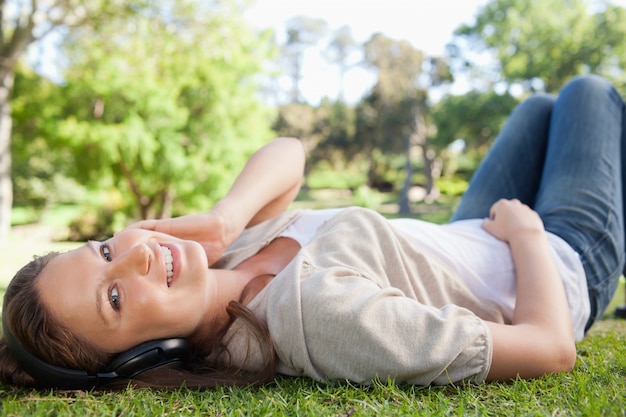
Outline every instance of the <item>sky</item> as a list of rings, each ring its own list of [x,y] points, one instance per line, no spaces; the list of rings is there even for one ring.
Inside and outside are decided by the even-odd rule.
[[[328,22],[329,30],[335,30],[345,25],[350,27],[356,41],[361,44],[368,40],[373,33],[380,32],[393,39],[409,41],[413,46],[431,56],[442,55],[446,44],[451,41],[454,30],[464,23],[471,23],[480,6],[486,4],[486,0],[257,0],[244,15],[253,26],[260,28],[272,27],[276,30],[277,35],[284,36],[286,21],[295,16],[302,15],[322,19]],[[336,66],[325,62],[318,53],[313,51],[305,57],[301,90],[306,100],[313,104],[325,96],[335,99],[339,90],[339,76]],[[362,69],[354,69],[347,74],[345,82],[345,97],[348,102],[356,102],[374,82],[374,75]]]
[[[380,32],[393,39],[409,41],[415,48],[432,56],[443,55],[445,45],[451,41],[454,30],[464,23],[472,23],[480,7],[488,3],[488,0],[256,0],[246,13],[246,18],[253,26],[261,28],[273,27],[278,35],[285,35],[285,21],[295,16],[302,15],[327,20],[331,31],[347,24],[351,29],[356,41],[362,45],[373,33]],[[305,57],[301,90],[306,100],[312,104],[317,104],[322,97],[336,98],[339,90],[339,77],[337,67],[322,60],[319,51],[312,51]],[[363,69],[353,69],[346,76],[344,97],[349,102],[357,102],[375,81],[374,75]],[[626,0],[608,0],[612,3],[626,7]],[[463,92],[463,85],[458,85],[451,92]],[[592,3],[603,0],[588,0]]]
[[[279,41],[284,41],[286,21],[295,16],[304,15],[325,20],[331,31],[346,25],[350,27],[356,41],[361,44],[368,40],[373,33],[380,32],[391,38],[398,40],[408,40],[418,49],[429,55],[443,55],[445,45],[452,39],[452,33],[460,24],[471,22],[480,5],[486,4],[487,0],[252,0],[251,4],[244,15],[251,25],[258,28],[274,28]],[[301,90],[306,100],[315,105],[322,97],[327,96],[335,99],[339,91],[339,76],[337,67],[325,61],[321,56],[319,51],[310,51],[305,58]],[[29,58],[37,67],[39,71],[54,79],[59,78],[56,67],[45,64],[54,61],[56,56],[54,44],[58,40],[53,36],[48,36],[45,41],[30,47]],[[349,102],[357,102],[365,92],[375,81],[373,74],[361,68],[355,68],[348,73],[344,85],[344,97]]]

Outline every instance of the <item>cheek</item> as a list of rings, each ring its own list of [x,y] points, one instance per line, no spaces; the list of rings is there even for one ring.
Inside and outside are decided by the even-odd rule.
[[[157,325],[171,325],[180,323],[184,317],[189,315],[192,308],[193,302],[189,302],[188,297],[181,297],[181,294],[168,294],[165,292],[151,288],[134,287],[132,298],[128,304],[128,314],[146,324],[153,323]]]
[[[173,328],[177,327],[181,317],[177,317],[177,312],[171,308],[171,303],[168,303],[163,299],[162,294],[137,291],[133,297],[131,302],[127,303],[127,310],[122,314],[128,325],[137,332],[142,334],[148,338],[163,337],[167,337]]]
[[[204,297],[202,291],[198,291],[197,285],[191,286],[181,285],[176,289],[163,290],[147,284],[141,280],[127,284],[126,290],[129,294],[126,305],[126,310],[122,312],[122,317],[133,331],[141,334],[147,338],[179,336],[186,337],[194,331],[202,320],[202,312],[205,307],[203,301]]]
[[[151,314],[156,314],[160,312],[164,312],[167,308],[167,303],[161,293],[141,286],[138,286],[134,288],[129,288],[129,292],[131,292],[132,296],[127,302],[129,309],[140,313],[145,318],[149,318]]]

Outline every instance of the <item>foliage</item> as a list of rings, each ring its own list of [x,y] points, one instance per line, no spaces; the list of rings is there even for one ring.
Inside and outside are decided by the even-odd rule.
[[[467,189],[469,184],[467,180],[454,176],[448,176],[437,179],[437,186],[441,193],[446,195],[453,196],[462,196]]]
[[[382,201],[382,197],[380,193],[376,190],[371,188],[364,184],[362,184],[355,190],[354,197],[354,205],[369,208],[375,210],[381,205]]]
[[[474,23],[462,26],[455,32],[460,39],[456,40],[457,52],[463,48],[463,40],[467,40],[477,50],[489,50],[493,52],[499,65],[494,81],[504,81],[508,84],[520,83],[528,90],[543,90],[554,93],[570,78],[576,75],[589,72],[604,75],[616,81],[626,81],[623,69],[626,65],[626,9],[613,5],[607,5],[600,11],[592,13],[587,0],[491,0],[479,10]]]
[[[288,136],[300,138],[307,154],[307,165],[305,169],[305,186],[311,186],[308,182],[310,171],[323,162],[325,169],[337,170],[345,168],[354,162],[358,146],[355,142],[354,129],[354,110],[341,100],[332,102],[326,98],[316,107],[303,103],[289,103],[279,107],[277,117],[273,125],[274,130],[278,136]]]
[[[115,17],[132,15],[150,5],[150,1],[142,0],[33,0],[29,1],[1,1],[0,6],[0,59],[3,63],[0,67],[0,145],[0,237],[4,237],[8,232],[11,224],[10,218],[13,201],[11,139],[12,122],[11,111],[11,95],[14,83],[16,65],[31,44],[39,41],[53,31],[62,34],[67,28],[79,26],[97,27],[100,22]]]
[[[67,45],[70,65],[65,74],[66,84],[63,93],[66,98],[65,117],[59,124],[59,133],[78,156],[72,173],[81,181],[93,187],[117,189],[124,197],[127,209],[136,208],[133,214],[142,217],[161,217],[207,207],[224,193],[249,155],[270,137],[267,112],[257,99],[254,77],[260,69],[260,63],[270,52],[265,46],[264,37],[254,33],[244,24],[236,2],[228,0],[214,0],[209,4],[192,1],[160,2],[161,10],[153,14],[140,14],[131,22],[112,20],[101,25],[98,31],[82,28],[74,32]]]
[[[426,109],[427,92],[417,85],[418,76],[422,73],[424,54],[405,41],[396,41],[377,32],[364,44],[365,63],[377,71],[377,82],[357,107],[357,123],[356,132],[362,152],[370,154],[376,148],[386,154],[406,152],[408,141],[415,128],[415,117]],[[374,178],[370,176],[370,182],[375,182]]]
[[[299,127],[296,131],[304,133],[311,164],[327,159],[332,167],[343,167],[339,160],[350,161],[361,158],[369,159],[368,185],[379,187],[387,173],[398,168],[383,160],[401,154],[407,155],[404,190],[410,186],[409,179],[416,177],[409,171],[418,165],[406,150],[421,147],[425,184],[433,183],[442,160],[445,175],[454,174],[462,162],[463,174],[469,177],[514,107],[526,94],[518,94],[520,85],[526,93],[538,90],[555,91],[572,76],[586,72],[596,72],[606,76],[619,86],[626,81],[625,63],[626,57],[626,9],[613,5],[596,2],[592,10],[589,0],[490,0],[478,13],[474,23],[459,27],[448,57],[427,57],[408,43],[388,38],[382,34],[374,34],[362,47],[363,65],[376,72],[376,84],[355,106],[345,108],[323,101],[318,107],[306,105],[306,117],[290,117]],[[445,95],[440,103],[430,102],[430,94],[434,87],[441,86],[467,70],[492,70],[488,78],[477,79],[476,72],[468,73],[470,84],[481,86],[459,96]],[[345,65],[343,43],[339,43],[332,61],[344,73]],[[452,154],[447,147],[461,137],[465,143],[464,154]],[[484,55],[476,55],[476,51],[491,53],[495,58],[495,68],[485,66]],[[345,48],[352,45],[348,28],[342,28],[335,37],[345,34]],[[282,117],[281,132],[285,130],[287,118]],[[471,167],[463,161],[475,161]]]
[[[344,149],[348,150],[348,158],[350,150],[354,150],[355,145],[355,113],[354,108],[347,105],[344,101],[340,100],[332,101],[325,99],[320,104],[318,108],[318,120],[317,129],[323,137],[322,145],[332,149]]]
[[[299,138],[304,144],[305,150],[309,153],[311,149],[316,145],[319,140],[316,134],[315,129],[318,123],[316,112],[314,107],[308,104],[302,103],[292,102],[279,107],[276,118],[273,124],[273,128],[278,136],[291,137]]]
[[[352,169],[337,170],[336,168],[331,167],[328,161],[321,161],[311,170],[308,182],[310,189],[322,189],[326,188],[340,190],[350,190],[355,189],[365,182],[365,178],[362,172]]]
[[[316,116],[315,131],[319,138],[317,145],[310,150],[308,157],[310,164],[314,165],[322,161],[328,162],[330,169],[344,168],[357,163],[360,149],[355,134],[355,113],[354,108],[349,106],[342,100],[332,101],[325,99],[320,103],[315,112]]]
[[[448,164],[453,163],[449,160],[455,156],[448,148],[455,140],[463,140],[465,147],[464,152],[476,152],[483,156],[499,132],[507,118],[518,102],[514,97],[507,93],[503,94],[498,94],[492,91],[487,92],[471,91],[464,95],[458,96],[449,95],[436,105],[432,114],[433,122],[437,127],[436,135],[432,138],[430,143],[435,147],[442,158],[447,159]],[[448,168],[447,172],[452,173],[454,170]]]
[[[12,115],[14,123],[12,135],[11,150],[13,158],[12,173],[14,192],[14,204],[19,205],[27,205],[33,207],[39,216],[44,208],[51,205],[76,201],[84,195],[84,188],[68,177],[66,168],[71,165],[72,157],[71,152],[56,142],[53,134],[55,123],[59,116],[60,100],[61,96],[59,87],[50,81],[22,66],[17,66],[12,104]]]
[[[84,242],[90,240],[100,241],[110,237],[124,226],[125,218],[121,217],[122,212],[115,210],[115,208],[105,206],[96,208],[91,207],[86,209],[78,216],[68,223],[68,230],[67,241],[75,242]]]
[[[151,2],[144,0],[53,0],[49,1],[34,0],[30,1],[3,1],[0,5],[1,10],[0,29],[0,54],[4,64],[0,68],[0,79],[6,87],[5,78],[13,72],[15,66],[29,45],[40,40],[56,29],[81,26],[97,28],[100,23],[115,17],[127,16],[150,7]]]
[[[249,154],[270,136],[268,125],[269,112],[256,100],[256,81],[272,51],[272,40],[265,34],[256,34],[241,20],[242,0],[127,2],[116,0],[86,0],[86,10],[102,4],[103,16],[86,19],[83,26],[69,32],[65,85],[57,86],[21,69],[16,80],[14,110],[16,121],[13,149],[16,202],[41,207],[59,201],[75,200],[86,194],[77,181],[110,195],[122,195],[128,215],[158,217],[206,208],[224,191]],[[301,81],[301,63],[306,49],[325,41],[325,58],[343,74],[355,65],[355,57],[376,74],[376,84],[356,105],[325,99],[318,105],[305,104],[299,99],[278,108],[273,127],[277,134],[302,138],[308,155],[307,174],[319,164],[326,169],[355,171],[372,187],[397,190],[404,174],[404,190],[414,183],[433,184],[439,161],[444,160],[444,174],[452,174],[459,168],[468,177],[517,101],[510,86],[521,85],[528,89],[557,89],[567,78],[581,72],[596,71],[617,82],[626,81],[625,63],[626,57],[626,9],[612,5],[589,8],[589,0],[490,0],[479,12],[474,23],[460,27],[455,38],[456,58],[472,63],[474,69],[484,64],[470,59],[477,50],[493,53],[499,65],[481,87],[460,96],[446,96],[437,104],[430,100],[433,88],[445,84],[462,72],[446,57],[428,57],[408,43],[377,34],[362,45],[356,45],[348,26],[329,34],[325,22],[300,16],[290,20],[282,58],[290,57],[287,70],[295,85]],[[451,155],[447,146],[460,137],[465,141],[465,154]],[[392,160],[404,154],[403,163]],[[416,176],[414,169],[424,169],[424,173]],[[364,182],[350,185],[355,190]]]

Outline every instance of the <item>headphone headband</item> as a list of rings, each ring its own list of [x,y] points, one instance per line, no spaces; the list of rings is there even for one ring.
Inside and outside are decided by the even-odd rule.
[[[145,342],[117,356],[108,367],[108,371],[91,375],[86,371],[68,369],[50,364],[40,359],[24,348],[11,331],[6,319],[5,309],[2,311],[2,325],[4,337],[9,351],[22,369],[35,379],[37,386],[42,387],[52,387],[66,389],[87,389],[99,386],[103,386],[117,379],[130,379],[145,371],[160,367],[180,367],[190,357],[190,348],[186,340],[181,338],[161,339]]]

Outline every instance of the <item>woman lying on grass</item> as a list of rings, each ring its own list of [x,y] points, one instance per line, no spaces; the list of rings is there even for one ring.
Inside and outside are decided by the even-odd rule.
[[[265,383],[278,374],[308,376],[319,381],[346,380],[366,384],[377,378],[422,385],[529,378],[572,370],[576,359],[575,343],[602,314],[615,289],[624,264],[623,147],[624,141],[624,102],[607,82],[593,75],[572,80],[556,98],[542,93],[529,98],[514,111],[472,181],[449,225],[435,225],[412,219],[388,220],[364,208],[284,211],[299,192],[304,163],[303,150],[297,140],[281,138],[255,152],[226,196],[207,213],[137,223],[103,242],[91,242],[73,251],[37,258],[18,272],[6,292],[3,310],[4,337],[0,347],[2,380],[12,384],[61,387],[124,386],[131,380],[139,386],[167,387]]]

